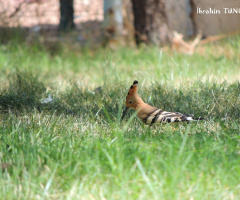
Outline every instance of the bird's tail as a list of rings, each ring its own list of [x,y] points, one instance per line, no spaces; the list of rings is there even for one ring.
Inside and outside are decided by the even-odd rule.
[[[205,120],[203,117],[199,117],[189,116],[185,119],[188,121],[192,121]]]

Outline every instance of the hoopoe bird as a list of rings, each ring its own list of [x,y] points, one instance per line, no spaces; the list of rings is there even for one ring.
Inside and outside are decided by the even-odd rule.
[[[152,106],[145,103],[144,102],[140,97],[137,92],[138,81],[135,80],[131,86],[127,95],[126,100],[126,107],[121,118],[121,120],[123,119],[128,109],[133,109],[137,111],[137,115],[140,120],[144,123],[148,125],[151,125],[159,123],[164,123],[179,122],[188,121],[186,122],[197,120],[203,120],[203,118],[202,117],[196,118],[193,117],[193,115],[178,113],[180,112],[168,112],[158,108]]]

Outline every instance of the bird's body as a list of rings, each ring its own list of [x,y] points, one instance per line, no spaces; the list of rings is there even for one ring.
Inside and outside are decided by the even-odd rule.
[[[204,118],[193,118],[193,115],[184,114],[176,112],[168,112],[158,108],[154,107],[143,102],[143,101],[139,96],[137,92],[137,89],[138,81],[134,81],[132,86],[130,87],[126,100],[126,108],[122,116],[122,120],[126,113],[129,108],[131,108],[137,111],[137,115],[140,120],[144,123],[150,125],[167,122],[167,123],[174,122],[180,122],[187,121],[187,122],[195,120],[200,120]]]

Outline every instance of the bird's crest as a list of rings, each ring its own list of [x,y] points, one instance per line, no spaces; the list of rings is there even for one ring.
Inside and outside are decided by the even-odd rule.
[[[127,95],[126,99],[127,99],[132,96],[136,94],[137,94],[137,90],[138,82],[136,79],[133,83],[133,86],[132,84]]]

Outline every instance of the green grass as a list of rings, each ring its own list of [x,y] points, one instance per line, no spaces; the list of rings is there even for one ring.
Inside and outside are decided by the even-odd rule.
[[[52,53],[46,47],[36,44],[30,47],[23,44],[11,43],[0,46],[0,131],[0,161],[1,165],[0,182],[0,195],[2,199],[170,199],[240,199],[240,133],[239,128],[240,109],[239,56],[240,38],[234,37],[198,49],[194,55],[190,56],[167,50],[162,51],[156,48],[122,49],[112,51],[104,49],[90,50],[81,50],[69,47],[63,47]],[[135,116],[134,112],[130,111],[121,123],[120,119],[127,90],[135,79],[139,81],[139,93],[144,100],[150,104],[167,110],[195,114],[195,116],[203,116],[208,120],[200,122],[171,124],[149,127],[142,124]],[[48,104],[42,104],[41,100],[49,95],[55,100]],[[8,165],[7,170],[2,165]]]

